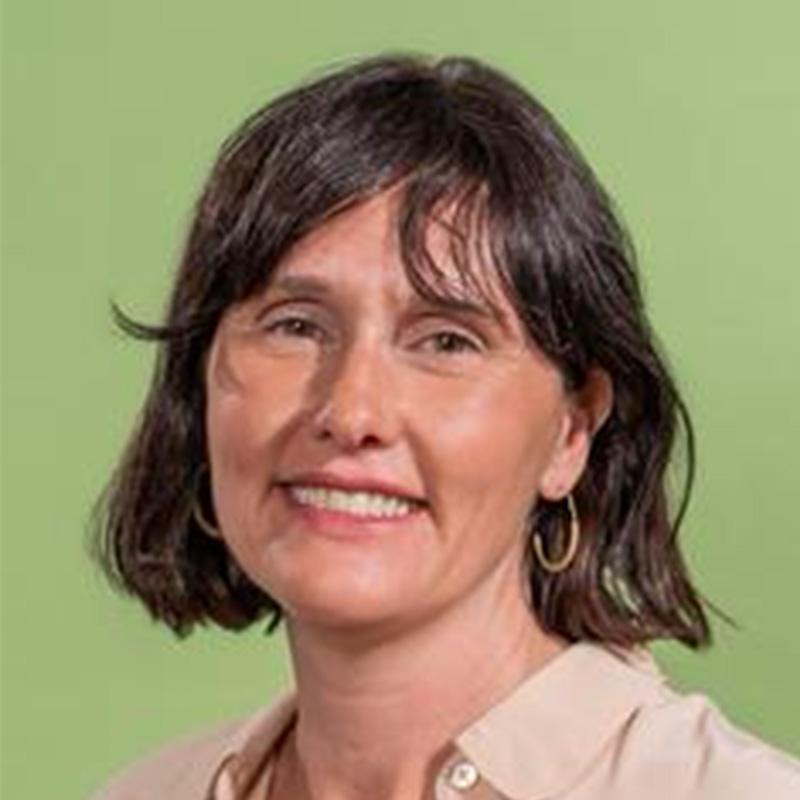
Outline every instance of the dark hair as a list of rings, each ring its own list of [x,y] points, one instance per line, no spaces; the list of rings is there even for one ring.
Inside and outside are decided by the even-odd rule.
[[[130,335],[160,343],[149,395],[123,457],[94,509],[92,551],[115,586],[137,596],[181,637],[208,620],[238,630],[269,613],[271,632],[281,619],[281,607],[243,573],[222,542],[203,533],[191,511],[196,496],[207,510],[211,501],[207,481],[197,480],[206,461],[204,361],[223,311],[263,288],[292,244],[329,217],[395,185],[402,191],[397,227],[404,266],[416,292],[437,298],[447,291],[425,244],[425,228],[441,209],[456,209],[448,223],[452,255],[464,278],[471,278],[473,242],[482,241],[529,336],[560,370],[568,388],[580,388],[593,364],[607,371],[613,381],[614,401],[609,417],[593,440],[588,465],[574,492],[584,534],[575,563],[560,575],[543,571],[529,548],[527,561],[534,613],[543,627],[572,641],[588,639],[623,645],[670,637],[696,648],[711,641],[702,599],[691,585],[676,539],[692,485],[694,454],[691,422],[645,319],[633,248],[603,188],[564,131],[536,99],[500,72],[472,58],[449,57],[438,60],[401,54],[376,57],[342,67],[284,94],[250,116],[224,144],[197,203],[163,325],[138,324],[112,304],[117,323]],[[685,479],[673,509],[666,493],[668,466],[679,426],[685,431]],[[556,550],[560,539],[560,505],[541,500],[531,512],[531,523]]]

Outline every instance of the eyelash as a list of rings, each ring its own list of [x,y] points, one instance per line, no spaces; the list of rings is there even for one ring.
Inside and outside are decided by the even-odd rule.
[[[433,340],[438,342],[449,341],[452,343],[457,343],[457,347],[454,350],[452,347],[438,348],[436,352],[456,354],[466,352],[479,352],[480,348],[472,339],[457,332],[450,330],[442,330],[428,336],[425,340]]]
[[[282,332],[290,336],[295,335],[301,338],[313,338],[302,334],[297,331],[297,325],[299,324],[307,330],[313,329],[317,335],[324,333],[319,326],[309,320],[302,317],[288,317],[278,320],[266,326],[267,333]]]
[[[325,334],[324,330],[314,322],[303,317],[295,316],[290,316],[274,321],[265,327],[266,333],[278,333],[288,336],[296,336],[300,338],[323,338]],[[475,353],[480,352],[482,348],[474,339],[454,330],[443,329],[423,337],[423,342],[432,341],[440,343],[448,342],[449,346],[435,347],[434,351],[439,354],[459,354],[468,352]]]

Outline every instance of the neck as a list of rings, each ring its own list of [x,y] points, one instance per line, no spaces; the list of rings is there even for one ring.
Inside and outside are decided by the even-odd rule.
[[[433,783],[455,736],[528,676],[564,648],[562,640],[546,635],[536,623],[516,582],[501,574],[449,611],[383,635],[328,628],[289,618],[287,625],[298,695],[298,721],[288,740],[277,783],[286,787],[277,796],[355,800],[433,797]]]

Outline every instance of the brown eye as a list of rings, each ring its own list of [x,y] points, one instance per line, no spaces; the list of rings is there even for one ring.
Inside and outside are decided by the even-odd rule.
[[[455,354],[466,352],[480,352],[480,346],[470,338],[454,331],[446,331],[438,332],[427,339],[433,343],[433,350],[438,353]]]
[[[276,320],[265,326],[265,330],[267,333],[290,337],[320,339],[325,335],[320,327],[309,320],[302,317],[293,316]]]

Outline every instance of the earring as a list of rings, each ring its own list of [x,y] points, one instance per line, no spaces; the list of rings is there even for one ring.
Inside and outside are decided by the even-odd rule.
[[[541,535],[538,531],[534,534],[533,541],[534,552],[539,563],[545,571],[551,574],[557,574],[562,572],[570,566],[576,555],[580,540],[580,524],[574,500],[570,492],[566,499],[568,509],[570,517],[568,542],[563,554],[558,559],[551,559],[545,553]]]
[[[192,515],[195,521],[202,530],[209,536],[216,539],[223,539],[220,531],[206,519],[202,511],[199,496],[198,488],[204,472],[209,471],[207,466],[204,462],[198,470],[194,483],[193,492],[193,496],[191,505]]]

